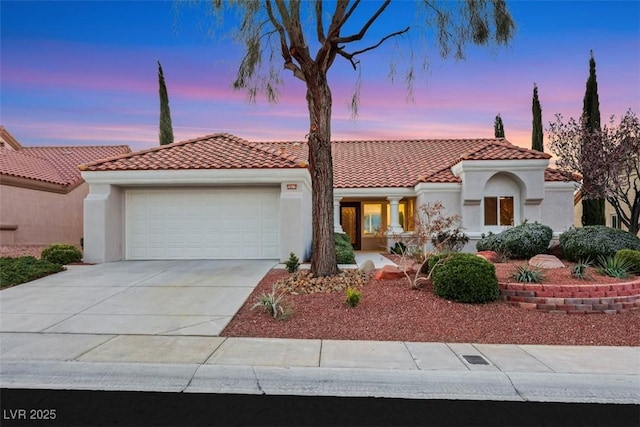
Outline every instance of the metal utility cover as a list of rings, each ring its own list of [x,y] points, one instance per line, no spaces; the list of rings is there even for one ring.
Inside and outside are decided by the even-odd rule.
[[[462,356],[469,364],[476,365],[489,365],[489,362],[483,357],[479,355],[462,355]]]

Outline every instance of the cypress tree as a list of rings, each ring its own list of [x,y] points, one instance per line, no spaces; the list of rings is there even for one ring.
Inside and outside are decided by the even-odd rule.
[[[534,82],[533,96],[532,111],[533,115],[532,128],[532,149],[537,151],[544,152],[543,138],[542,115],[541,106],[538,97],[538,89],[536,84]]]
[[[596,65],[592,50],[589,65],[589,76],[586,85],[586,90],[583,103],[583,117],[587,132],[601,131],[600,120],[599,101],[597,89]],[[582,205],[583,210],[582,217],[582,223],[584,226],[589,225],[605,225],[605,202],[603,198],[582,198]],[[590,177],[584,175],[583,180],[583,187],[589,188],[590,184]],[[589,140],[585,140],[583,144],[589,143]]]
[[[172,124],[167,89],[165,83],[163,72],[160,62],[158,60],[158,71],[159,89],[160,107],[159,130],[159,139],[160,145],[172,144],[174,140]]]
[[[505,138],[505,136],[503,124],[500,114],[498,114],[495,119],[494,124],[494,132],[495,138]]]

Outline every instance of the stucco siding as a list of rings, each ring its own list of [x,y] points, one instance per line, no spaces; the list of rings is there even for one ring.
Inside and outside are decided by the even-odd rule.
[[[0,236],[0,245],[47,245],[53,243],[64,243],[79,246],[83,233],[83,201],[88,193],[88,185],[83,183],[67,194],[56,193],[6,185],[0,186],[0,222],[4,225],[17,225],[17,230],[3,230]]]

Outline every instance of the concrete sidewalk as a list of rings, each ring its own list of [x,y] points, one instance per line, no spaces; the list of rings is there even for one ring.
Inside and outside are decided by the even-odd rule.
[[[399,398],[556,402],[584,402],[640,404],[640,347],[593,347],[465,344],[242,338],[179,336],[8,333],[0,336],[0,386],[6,388],[74,389],[289,395],[356,396]]]

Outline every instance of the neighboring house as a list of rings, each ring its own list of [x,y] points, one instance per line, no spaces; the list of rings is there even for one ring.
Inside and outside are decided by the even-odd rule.
[[[4,127],[0,126],[0,245],[45,245],[53,243],[67,243],[79,246],[83,235],[83,202],[89,190],[78,169],[78,165],[99,159],[117,156],[130,152],[128,146],[83,146],[61,147],[23,147]]]
[[[311,181],[307,166],[307,145],[299,142],[252,142],[227,134],[215,134],[101,161],[82,166],[82,176],[91,188],[85,203],[85,259],[91,263],[130,259],[257,258],[285,260],[291,251],[304,259],[308,258],[311,246]],[[412,231],[412,219],[420,205],[441,200],[450,214],[460,214],[472,248],[482,233],[495,232],[524,221],[538,221],[551,226],[557,234],[573,225],[573,194],[576,183],[548,167],[550,155],[514,146],[503,139],[462,139],[454,140],[345,141],[332,142],[334,168],[334,229],[348,233],[357,249],[381,249],[376,234],[380,229],[400,233]]]

